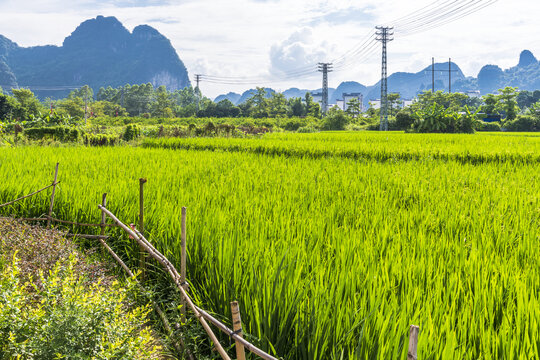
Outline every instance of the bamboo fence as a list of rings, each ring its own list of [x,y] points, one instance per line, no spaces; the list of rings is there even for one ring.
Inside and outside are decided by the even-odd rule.
[[[212,324],[235,341],[236,359],[245,360],[245,349],[265,360],[279,360],[271,355],[244,339],[242,332],[242,326],[238,302],[231,301],[232,322],[233,330],[195,304],[188,294],[189,288],[186,277],[186,208],[182,207],[181,252],[181,269],[179,273],[170,261],[149,242],[144,235],[144,184],[148,181],[144,179],[139,180],[140,185],[139,229],[125,224],[116,217],[107,207],[107,194],[103,194],[102,203],[97,206],[101,212],[101,220],[100,224],[81,223],[59,219],[52,216],[57,183],[59,185],[58,176],[59,163],[56,163],[54,179],[51,184],[29,194],[0,205],[0,208],[15,204],[17,202],[36,195],[52,187],[51,197],[48,215],[35,218],[18,218],[19,220],[30,221],[47,222],[47,227],[54,223],[84,227],[100,227],[100,235],[76,234],[66,234],[66,237],[79,237],[88,239],[97,240],[130,277],[134,279],[138,286],[142,288],[141,284],[130,269],[104,240],[110,238],[105,235],[106,228],[115,227],[123,229],[129,236],[137,242],[141,250],[140,254],[139,265],[144,278],[146,267],[146,254],[158,261],[170,276],[181,294],[181,300],[183,305],[181,309],[183,320],[186,315],[186,306],[190,309],[193,316],[200,322],[222,359],[231,360],[229,356],[210,327],[208,323]],[[407,360],[417,360],[417,351],[419,330],[419,326],[411,325],[409,332],[409,342]],[[149,299],[154,309],[160,318],[169,337],[173,337],[173,331],[165,314],[155,302]],[[194,360],[193,355],[185,349],[182,338],[172,342],[177,351],[185,350],[189,360]],[[105,223],[108,216],[115,224]],[[5,217],[0,217],[0,219],[12,219]]]

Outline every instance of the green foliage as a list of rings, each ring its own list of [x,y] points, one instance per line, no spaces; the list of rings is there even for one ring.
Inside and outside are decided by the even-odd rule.
[[[0,93],[0,120],[11,122],[14,117],[21,113],[20,104],[12,97],[8,95]]]
[[[499,89],[499,93],[497,96],[498,104],[498,108],[500,112],[504,114],[507,121],[510,121],[515,119],[519,111],[516,100],[517,94],[517,87],[506,87],[503,89]]]
[[[29,128],[24,130],[24,134],[28,139],[33,140],[37,140],[50,139],[57,140],[63,142],[75,142],[79,140],[81,136],[81,132],[79,129],[67,126],[54,126],[52,127],[41,127]]]
[[[331,108],[328,112],[327,116],[322,120],[321,127],[324,130],[344,130],[346,125],[352,120],[341,110],[337,108]]]
[[[527,115],[519,115],[515,120],[506,122],[505,121],[504,126],[505,130],[509,131],[522,132],[536,132],[540,131],[540,119],[533,116]]]
[[[485,122],[479,121],[475,130],[480,131],[497,132],[501,131],[501,125],[497,122]]]
[[[119,138],[118,136],[102,134],[86,134],[88,135],[84,135],[84,144],[87,146],[113,146],[118,144]]]
[[[410,129],[415,120],[413,114],[409,111],[411,110],[400,110],[396,115],[395,121],[396,127],[399,130],[405,130]]]
[[[121,138],[125,141],[131,141],[136,139],[140,137],[141,133],[141,132],[140,128],[136,125],[135,125],[129,124],[131,125],[127,125],[125,130]]]
[[[66,265],[58,263],[52,272],[45,277],[42,273],[39,286],[20,283],[17,262],[2,269],[0,280],[0,297],[3,301],[0,305],[0,359],[130,359],[144,359],[157,358],[159,349],[152,346],[153,339],[149,330],[143,328],[148,312],[147,307],[138,307],[126,309],[128,291],[116,283],[108,290],[98,284],[88,285],[81,276],[73,271],[73,259]]]
[[[17,108],[13,117],[23,121],[30,119],[31,116],[38,116],[42,112],[44,112],[44,109],[42,105],[32,92],[28,89],[12,89],[13,97],[15,98],[19,105]]]
[[[61,162],[61,190],[56,192],[55,209],[65,219],[98,224],[101,214],[96,208],[104,191],[110,193],[110,210],[122,219],[136,219],[139,204],[133,196],[137,177],[148,176],[145,228],[150,241],[167,254],[175,265],[180,264],[180,206],[188,206],[188,270],[191,293],[203,307],[230,320],[230,299],[239,300],[245,332],[259,339],[261,347],[285,359],[405,359],[407,350],[407,335],[410,324],[419,324],[422,330],[418,350],[419,359],[530,359],[536,357],[535,339],[539,339],[540,304],[538,254],[540,250],[538,208],[540,189],[540,137],[535,134],[409,134],[389,132],[323,133],[308,134],[276,133],[254,138],[163,138],[144,141],[147,148],[131,147],[105,148],[0,148],[1,204],[49,182],[55,162]],[[2,215],[38,216],[48,209],[51,194],[43,193],[8,209],[0,209]],[[120,255],[135,264],[139,253],[121,251],[134,242],[120,237],[117,242]]]

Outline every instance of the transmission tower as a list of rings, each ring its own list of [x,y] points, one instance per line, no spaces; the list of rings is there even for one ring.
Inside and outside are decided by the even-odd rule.
[[[201,74],[195,74],[196,88],[195,87],[196,102],[197,110],[201,109],[200,108],[200,90],[199,86],[202,76]]]
[[[332,63],[318,63],[318,71],[323,73],[322,92],[322,106],[321,111],[323,115],[323,116],[327,114],[328,108],[328,72],[332,72]]]
[[[388,100],[387,67],[387,42],[392,41],[394,33],[393,31],[393,27],[376,26],[377,31],[376,33],[377,37],[376,40],[382,42],[382,65],[381,88],[380,113],[380,131],[388,131]]]

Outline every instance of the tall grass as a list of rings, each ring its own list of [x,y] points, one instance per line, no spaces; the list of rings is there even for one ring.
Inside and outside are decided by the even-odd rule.
[[[59,218],[99,222],[97,206],[103,192],[109,193],[109,208],[126,222],[137,220],[138,177],[147,177],[146,227],[151,239],[174,263],[179,264],[181,206],[188,206],[188,276],[197,299],[204,307],[228,316],[230,300],[239,300],[247,332],[263,340],[263,347],[288,359],[406,358],[408,325],[420,325],[419,359],[540,358],[540,258],[540,164],[535,161],[490,161],[475,163],[436,159],[429,153],[471,150],[501,153],[508,150],[509,157],[536,156],[537,139],[530,137],[449,136],[390,134],[386,143],[394,151],[406,152],[408,147],[427,154],[416,160],[390,159],[381,163],[370,158],[269,156],[250,153],[256,140],[246,140],[245,152],[195,151],[121,147],[104,149],[24,147],[0,150],[0,203],[50,182],[55,161],[61,163],[55,211]],[[364,134],[328,134],[320,137],[288,136],[259,140],[264,144],[311,148],[339,150],[331,139],[354,146],[367,141]],[[46,211],[49,198],[46,193],[3,211],[34,216]],[[373,144],[386,142],[380,133],[372,137]],[[372,145],[373,152],[381,151],[383,145]],[[209,138],[208,143],[223,141]]]

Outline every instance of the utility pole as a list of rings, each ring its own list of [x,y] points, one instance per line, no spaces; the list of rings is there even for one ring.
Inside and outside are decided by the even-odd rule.
[[[197,111],[201,109],[199,107],[200,105],[200,90],[199,86],[202,76],[201,74],[195,74],[196,87],[195,90],[197,105]]]
[[[323,73],[322,90],[322,107],[321,111],[323,116],[325,116],[328,110],[328,72],[332,72],[332,63],[318,63],[318,71]]]
[[[452,72],[451,65],[451,58],[449,58],[449,72],[448,70],[449,76],[449,93],[453,92],[451,90],[451,82],[452,78],[451,76]]]
[[[380,118],[380,131],[388,131],[388,88],[387,59],[387,42],[392,41],[394,33],[392,27],[376,26],[377,31],[376,33],[377,37],[376,40],[382,42],[382,65],[381,88],[381,95]]]
[[[448,72],[449,76],[448,78],[449,82],[448,87],[448,92],[451,93],[452,91],[451,83],[452,79],[452,72],[458,72],[458,70],[456,69],[452,70],[452,67],[451,58],[449,58],[448,65],[448,69],[435,69],[435,62],[433,57],[432,60],[432,67],[431,71],[432,75],[432,93],[436,92],[435,91],[435,72]]]
[[[432,93],[436,92],[435,91],[435,64],[434,57],[432,57]]]
[[[87,104],[88,98],[87,100],[87,95],[86,93],[84,97],[85,105],[85,111],[84,113],[85,125],[87,125]]]

